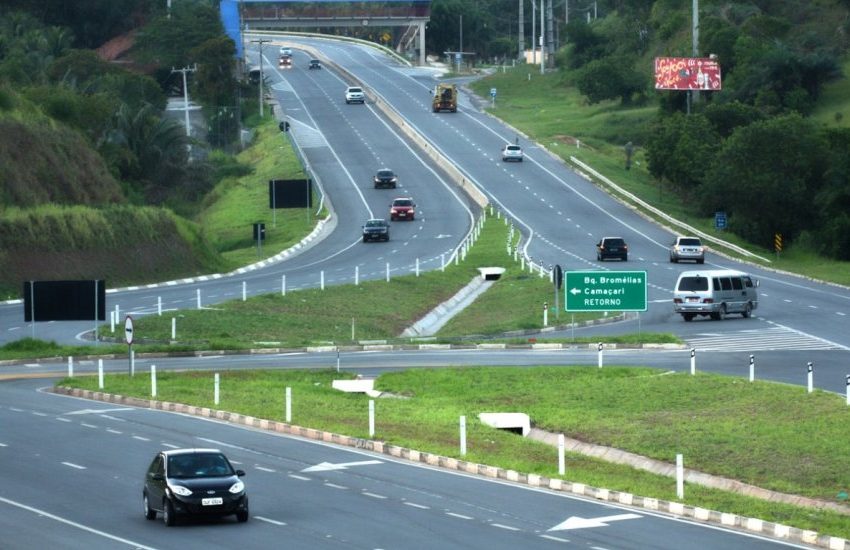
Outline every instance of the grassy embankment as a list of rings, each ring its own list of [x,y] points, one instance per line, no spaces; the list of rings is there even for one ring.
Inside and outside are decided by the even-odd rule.
[[[620,186],[672,216],[706,233],[733,243],[771,260],[770,267],[850,286],[850,263],[831,260],[811,254],[804,246],[786,248],[778,257],[774,252],[751,244],[730,233],[714,229],[714,219],[697,216],[681,198],[652,178],[648,172],[644,151],[638,145],[644,142],[650,125],[656,114],[656,106],[638,106],[624,107],[616,100],[589,106],[576,89],[565,85],[561,72],[541,75],[531,67],[523,66],[494,74],[471,84],[471,88],[483,98],[488,98],[490,88],[497,87],[498,93],[495,110],[487,106],[489,112],[504,120],[567,161],[573,156],[590,165]],[[850,85],[850,80],[845,78],[826,86],[823,97],[815,114],[815,119],[833,125],[850,126],[850,117],[836,117],[836,113],[850,112],[850,101],[846,92]],[[626,171],[624,145],[630,141],[636,145],[631,169]],[[737,256],[734,252],[722,250],[732,256]]]
[[[850,486],[850,441],[845,437],[850,411],[840,396],[817,390],[811,395],[799,387],[707,374],[663,373],[655,369],[606,366],[602,369],[579,367],[417,369],[380,375],[376,388],[405,398],[381,399],[376,403],[376,439],[419,450],[459,458],[457,424],[459,415],[467,415],[468,460],[558,479],[556,450],[551,446],[483,426],[476,417],[479,412],[526,412],[538,428],[599,444],[611,446],[672,463],[677,453],[683,453],[686,467],[739,480],[773,490],[844,503]],[[158,399],[237,412],[282,422],[284,386],[293,388],[293,424],[368,439],[368,396],[332,391],[330,380],[352,376],[328,371],[226,371],[222,365],[220,406],[213,403],[212,373],[158,373]],[[850,538],[850,516],[765,501],[693,485],[685,485],[685,503]],[[675,502],[675,480],[584,456],[568,454],[566,480]],[[148,398],[150,393],[148,376],[113,375],[105,378],[104,392]],[[96,377],[65,379],[61,384],[97,390]]]

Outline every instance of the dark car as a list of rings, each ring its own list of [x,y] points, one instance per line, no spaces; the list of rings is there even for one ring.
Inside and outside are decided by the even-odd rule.
[[[394,199],[390,207],[390,218],[392,221],[403,220],[408,220],[413,221],[415,217],[415,204],[411,198],[402,197]]]
[[[320,69],[322,68],[320,62],[320,60],[316,59],[310,59],[308,67],[308,69]]]
[[[369,219],[362,229],[362,237],[364,242],[367,242],[371,240],[378,240],[389,241],[389,225],[385,219]]]
[[[596,244],[597,252],[597,260],[601,261],[610,258],[618,258],[626,262],[628,258],[628,247],[623,238],[617,237],[605,237]]]
[[[246,474],[243,470],[235,470],[224,454],[216,449],[176,449],[159,452],[154,458],[145,475],[143,494],[144,516],[149,520],[155,520],[157,513],[162,513],[165,525],[173,526],[179,516],[219,516],[235,515],[238,522],[246,522],[250,516],[245,485],[239,478]]]
[[[374,183],[374,188],[396,188],[397,184],[397,177],[391,169],[383,168],[378,170],[373,179]]]

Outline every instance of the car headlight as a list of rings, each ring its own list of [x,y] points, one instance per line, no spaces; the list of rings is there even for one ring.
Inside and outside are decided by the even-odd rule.
[[[237,494],[243,492],[245,487],[244,483],[240,480],[235,483],[229,488],[229,492],[233,494]]]
[[[177,485],[169,485],[169,489],[174,493],[180,496],[190,496],[193,492],[187,488],[183,486]]]

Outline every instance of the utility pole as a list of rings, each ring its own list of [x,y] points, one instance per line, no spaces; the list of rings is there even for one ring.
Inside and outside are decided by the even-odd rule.
[[[544,4],[544,0],[540,0],[540,52],[541,50],[540,74],[543,75],[545,70],[546,58],[546,54],[544,45],[546,33],[544,25],[545,15]]]
[[[692,0],[692,54],[694,58],[698,57],[699,46],[699,0]],[[692,101],[695,103],[699,101],[699,90],[693,90],[690,92],[692,95]]]
[[[192,67],[185,67],[181,69],[176,69],[172,68],[171,73],[173,74],[177,72],[182,73],[184,98],[184,107],[185,129],[187,138],[191,138],[191,128],[189,114],[188,85],[187,80],[187,73],[197,71],[197,64]],[[189,155],[189,161],[191,161],[191,143],[187,142],[187,152]]]
[[[262,119],[264,115],[263,94],[263,82],[264,78],[263,71],[263,44],[272,41],[269,39],[259,39],[257,40],[253,40],[250,42],[259,44],[260,77],[259,82],[259,110],[260,118]]]
[[[524,21],[524,0],[519,0],[519,11],[518,18],[519,22],[518,29],[518,58],[521,62],[525,63],[525,52]]]
[[[553,21],[554,17],[553,10],[553,0],[547,0],[546,5],[546,37],[547,61],[549,68],[554,68],[554,56],[555,50]]]
[[[532,64],[536,64],[537,56],[537,42],[536,19],[536,5],[535,0],[531,0],[532,10],[532,45]]]

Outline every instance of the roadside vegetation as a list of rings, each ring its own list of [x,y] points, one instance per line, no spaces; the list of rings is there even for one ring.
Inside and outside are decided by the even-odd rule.
[[[686,467],[786,493],[797,494],[839,504],[847,503],[850,444],[844,436],[850,412],[840,396],[818,390],[810,395],[798,387],[709,374],[666,373],[650,368],[527,367],[417,369],[381,374],[374,387],[395,397],[376,400],[376,440],[441,455],[676,502],[676,480],[577,454],[567,454],[566,476],[558,476],[556,448],[481,424],[477,415],[482,412],[526,412],[536,428],[674,463],[676,453],[683,453]],[[213,374],[161,372],[157,374],[157,399],[235,412],[282,422],[284,387],[293,388],[292,424],[368,439],[368,396],[333,391],[330,381],[354,376],[330,371],[227,371],[222,365],[220,405],[213,404]],[[684,503],[757,518],[850,539],[850,516],[756,499],[686,483]],[[121,375],[105,376],[104,392],[149,399],[150,377]],[[467,415],[467,456],[459,456],[458,416]],[[60,385],[97,390],[97,377],[64,379]],[[812,444],[811,433],[818,432],[817,444]]]

